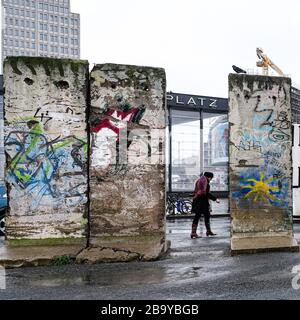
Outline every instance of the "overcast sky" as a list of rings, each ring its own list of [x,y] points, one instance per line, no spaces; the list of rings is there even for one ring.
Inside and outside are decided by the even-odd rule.
[[[252,0],[102,0],[71,0],[71,10],[81,14],[81,57],[88,60],[92,63],[117,63],[152,66],[165,68],[167,75],[167,87],[169,91],[194,94],[227,97],[227,81],[228,75],[232,70],[230,65],[235,64],[245,69],[256,69],[256,47],[262,47],[265,53],[287,74],[291,75],[294,82],[300,83],[300,0],[274,0],[270,1]]]

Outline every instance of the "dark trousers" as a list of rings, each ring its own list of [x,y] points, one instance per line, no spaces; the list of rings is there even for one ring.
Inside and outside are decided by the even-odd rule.
[[[194,218],[193,223],[194,225],[198,225],[200,217],[202,216],[200,215],[204,215],[205,224],[207,232],[208,231],[210,231],[210,212],[205,212],[203,213],[196,213]]]

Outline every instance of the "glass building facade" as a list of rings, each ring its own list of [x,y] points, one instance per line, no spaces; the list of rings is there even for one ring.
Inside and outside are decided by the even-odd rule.
[[[193,193],[195,182],[198,178],[201,172],[210,171],[214,173],[214,178],[211,183],[211,190],[220,197],[228,195],[228,100],[223,98],[208,97],[171,93],[167,93],[169,115],[168,132],[168,184],[167,188],[169,192],[180,192]]]
[[[70,0],[1,0],[2,6],[2,62],[8,56],[35,56],[80,59],[80,15],[70,11]]]

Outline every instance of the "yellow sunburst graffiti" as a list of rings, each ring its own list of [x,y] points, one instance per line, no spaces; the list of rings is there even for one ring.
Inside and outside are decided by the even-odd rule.
[[[250,191],[245,195],[243,199],[247,199],[252,195],[254,196],[253,201],[256,202],[260,199],[267,204],[269,200],[276,201],[280,201],[275,196],[270,193],[272,191],[276,192],[280,191],[278,187],[271,186],[267,185],[272,181],[279,179],[278,178],[274,178],[272,177],[264,180],[264,176],[263,172],[260,176],[260,180],[259,181],[254,179],[246,179],[247,182],[251,182],[254,184],[252,185],[247,185],[242,187],[242,189],[248,189],[252,190]]]

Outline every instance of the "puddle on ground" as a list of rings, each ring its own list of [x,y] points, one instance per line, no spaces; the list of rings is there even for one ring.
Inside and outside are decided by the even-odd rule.
[[[153,268],[140,270],[124,271],[116,271],[116,274],[112,271],[92,272],[87,272],[79,276],[78,275],[70,276],[71,275],[58,276],[44,277],[41,279],[29,281],[29,286],[40,287],[50,287],[48,288],[82,285],[104,286],[149,284],[159,284],[165,282],[175,282],[175,281],[192,279],[204,275],[201,267],[181,267],[179,268],[171,268],[167,269],[163,268],[157,269]]]

